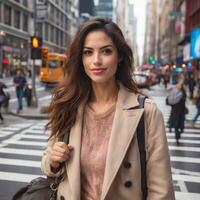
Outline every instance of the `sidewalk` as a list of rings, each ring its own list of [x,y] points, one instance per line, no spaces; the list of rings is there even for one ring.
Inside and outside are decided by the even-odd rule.
[[[48,119],[48,116],[46,112],[45,113],[45,108],[49,105],[50,101],[51,100],[45,100],[44,102],[39,104],[38,102],[38,106],[36,108],[34,107],[26,107],[26,106],[24,107],[22,112],[20,113],[16,113],[16,110],[12,109],[8,111],[8,114],[12,114],[11,115],[27,119],[36,119],[34,120]]]

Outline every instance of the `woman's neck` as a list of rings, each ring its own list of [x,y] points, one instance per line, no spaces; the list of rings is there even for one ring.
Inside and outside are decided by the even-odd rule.
[[[118,86],[116,81],[112,82],[114,83],[104,84],[92,84],[92,91],[90,99],[91,104],[92,103],[99,103],[97,104],[106,103],[111,103],[116,102],[118,94],[119,87]]]

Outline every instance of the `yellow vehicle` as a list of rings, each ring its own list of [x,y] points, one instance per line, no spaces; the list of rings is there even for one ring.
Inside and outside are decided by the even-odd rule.
[[[42,53],[42,64],[40,68],[40,81],[46,84],[55,84],[57,83],[63,78],[64,74],[64,70],[67,60],[67,56],[64,54],[52,53],[48,53],[48,49],[46,47],[47,51],[45,53],[43,48]]]

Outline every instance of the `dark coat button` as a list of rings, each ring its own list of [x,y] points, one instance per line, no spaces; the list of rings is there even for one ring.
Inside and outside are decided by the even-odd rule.
[[[62,196],[61,195],[60,200],[65,200],[64,196]]]
[[[124,164],[125,168],[130,168],[131,167],[131,163],[129,161],[125,161]]]
[[[124,186],[128,188],[132,186],[132,181],[126,181],[124,184]]]

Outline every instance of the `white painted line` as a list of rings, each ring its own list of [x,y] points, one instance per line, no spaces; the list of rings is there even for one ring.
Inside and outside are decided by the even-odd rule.
[[[176,200],[199,200],[200,198],[200,193],[194,193],[180,192],[175,192],[175,196]]]
[[[184,133],[189,133],[187,134],[193,133],[197,133],[198,134],[199,133],[200,135],[200,129],[195,129],[185,128],[184,131]],[[167,126],[166,129],[165,129],[167,133],[169,133],[169,129]],[[174,129],[171,129],[173,130],[172,134],[173,132],[175,135]]]
[[[190,133],[183,133],[182,132],[181,137],[189,137],[200,138],[200,134]],[[165,135],[169,136],[173,136],[174,138],[175,134],[173,133],[168,133]]]
[[[21,137],[21,138],[34,139],[46,139],[47,141],[48,137],[44,135],[24,135],[22,136]]]
[[[31,146],[42,146],[46,147],[47,146],[47,142],[38,142],[24,141],[18,141],[10,139],[8,140],[6,140],[1,143],[6,144],[10,144],[25,145],[30,146],[31,149]]]
[[[43,152],[42,150],[35,150],[23,149],[7,148],[1,148],[0,151],[0,153],[14,154],[25,155],[41,156],[42,156]]]
[[[169,150],[173,150],[186,151],[199,152],[200,152],[200,147],[188,147],[174,146],[169,146]]]
[[[187,170],[173,168],[172,166],[171,170],[172,168],[172,173],[177,174],[182,174],[195,176],[199,176],[200,178],[200,172],[195,172]]]
[[[44,177],[46,176],[38,175],[24,174],[20,173],[6,172],[0,172],[0,180],[11,181],[19,182],[23,182],[27,183],[36,178],[40,177]]]
[[[170,156],[170,160],[173,161],[178,162],[193,163],[200,163],[200,158],[185,157],[175,156]]]
[[[45,130],[42,131],[38,130],[34,130],[31,128],[32,129],[28,129],[24,132],[29,133],[35,133],[44,134],[45,136],[44,131]]]
[[[0,138],[3,137],[9,136],[10,135],[14,133],[15,132],[1,132],[0,130]]]
[[[8,131],[6,130],[11,131],[17,131],[21,129],[18,127],[6,127],[1,129],[4,131]]]
[[[41,166],[41,161],[24,160],[20,159],[12,159],[4,158],[0,158],[0,164],[5,165],[9,165],[20,166],[33,167],[40,168]]]
[[[173,180],[178,181],[182,181],[196,183],[200,183],[200,177],[196,176],[185,175],[173,174],[172,175]]]
[[[200,144],[200,140],[189,140],[185,139],[181,139],[180,138],[179,143],[185,143],[196,144]],[[173,139],[168,138],[168,140],[167,138],[168,142],[177,142],[175,141],[177,140]]]
[[[0,130],[0,134],[11,134],[15,132],[11,131]]]
[[[32,123],[26,123],[24,124],[13,124],[9,126],[13,127],[17,127],[24,128],[32,125],[30,124]]]

